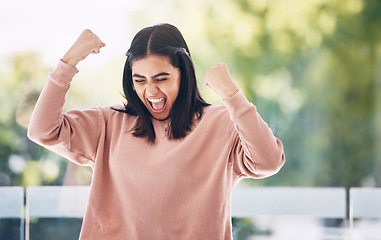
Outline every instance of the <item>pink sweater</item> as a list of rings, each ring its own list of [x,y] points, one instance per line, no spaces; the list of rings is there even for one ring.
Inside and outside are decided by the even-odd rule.
[[[224,106],[212,105],[206,108],[202,119],[197,122],[193,130],[182,140],[170,140],[166,137],[163,123],[153,119],[157,139],[154,144],[147,143],[145,139],[134,137],[131,133],[137,117],[113,110],[109,107],[96,107],[81,111],[75,110],[63,113],[62,108],[73,77],[78,70],[60,61],[55,71],[49,74],[49,81],[42,92],[34,110],[28,131],[29,138],[38,143],[78,164],[93,167],[93,176],[89,200],[79,239],[118,239],[141,240],[163,239],[186,240],[213,240],[232,239],[231,226],[230,201],[233,186],[243,177],[263,178],[274,174],[279,171],[285,160],[282,143],[272,132],[256,111],[256,107],[247,100],[242,91],[224,101]]]

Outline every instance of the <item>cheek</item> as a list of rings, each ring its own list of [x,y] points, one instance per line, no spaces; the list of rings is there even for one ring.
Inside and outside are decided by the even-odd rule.
[[[172,103],[174,103],[174,102],[178,96],[179,91],[180,87],[181,78],[180,77],[180,73],[178,73],[175,77],[170,85],[167,89],[168,89],[168,94],[169,92]]]
[[[144,99],[144,89],[138,86],[137,86],[134,84],[135,91],[138,96],[141,100],[141,101],[145,102],[143,101]]]
[[[165,89],[165,93],[169,99],[172,103],[176,100],[179,90],[179,86],[178,86],[174,84],[170,86]]]

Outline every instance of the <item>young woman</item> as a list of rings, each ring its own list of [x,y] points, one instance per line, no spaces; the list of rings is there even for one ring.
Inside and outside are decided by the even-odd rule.
[[[282,143],[278,140],[256,111],[256,107],[248,101],[232,80],[227,66],[223,63],[214,65],[205,75],[204,82],[223,99],[224,106],[207,104],[201,97],[197,87],[194,66],[186,43],[178,29],[167,23],[142,29],[135,36],[128,51],[123,78],[123,86],[126,102],[124,106],[96,107],[81,111],[75,110],[63,114],[62,109],[70,83],[77,72],[76,64],[92,53],[98,53],[105,44],[89,30],[85,30],[49,75],[49,79],[38,100],[28,130],[28,136],[34,141],[78,164],[92,167],[93,175],[89,200],[79,239],[131,239],[135,240],[170,239],[182,240],[193,239],[232,239],[231,227],[230,200],[233,186],[242,178],[263,178],[277,173],[285,161]]]

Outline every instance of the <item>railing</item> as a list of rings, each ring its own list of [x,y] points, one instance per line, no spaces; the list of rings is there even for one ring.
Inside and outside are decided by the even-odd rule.
[[[21,187],[0,187],[0,239],[24,239],[24,189]],[[10,235],[10,238],[5,238],[1,235],[5,234]]]
[[[257,235],[254,239],[306,239],[310,240],[317,239],[381,239],[381,188],[351,188],[348,192],[343,188],[310,188],[288,187],[236,187],[233,192],[232,201],[233,233],[235,239],[253,239],[249,235]],[[73,232],[67,231],[67,236],[61,239],[74,239],[78,236],[89,192],[89,187],[78,187],[58,186],[56,187],[27,187],[25,196],[23,187],[0,187],[0,239],[42,239],[37,233],[41,228],[46,230],[46,226],[41,224],[52,221],[52,219],[63,219],[69,223],[71,227],[75,225]],[[242,232],[245,226],[252,232],[243,237]],[[48,225],[52,228],[61,228],[65,227],[60,221],[56,226]],[[57,229],[49,229],[52,233]],[[9,228],[7,224],[14,227]]]
[[[349,213],[349,224],[350,234],[352,237],[352,239],[381,239],[381,221],[379,221],[381,218],[381,189],[367,188],[351,188],[349,191],[350,200]]]
[[[26,213],[25,220],[26,224],[25,239],[30,240],[30,233],[31,219],[42,219],[63,218],[82,219],[85,213],[90,188],[87,186],[67,186],[61,187],[48,186],[44,187],[28,187],[26,190]]]
[[[257,232],[256,235],[261,235],[262,239],[306,239],[310,240],[319,239],[345,239],[347,235],[346,226],[347,209],[346,206],[346,190],[343,188],[313,188],[291,187],[237,187],[233,190],[232,203],[232,216],[243,218],[254,218]]]

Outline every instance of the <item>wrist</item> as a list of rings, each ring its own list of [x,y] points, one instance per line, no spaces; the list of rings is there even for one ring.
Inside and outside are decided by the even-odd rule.
[[[77,67],[76,66],[80,60],[79,60],[76,58],[67,53],[66,53],[61,60],[63,62],[66,64],[67,64],[73,67]]]
[[[221,95],[222,99],[225,100],[230,98],[234,96],[239,90],[239,89],[235,84],[230,87],[226,89],[225,90]]]

